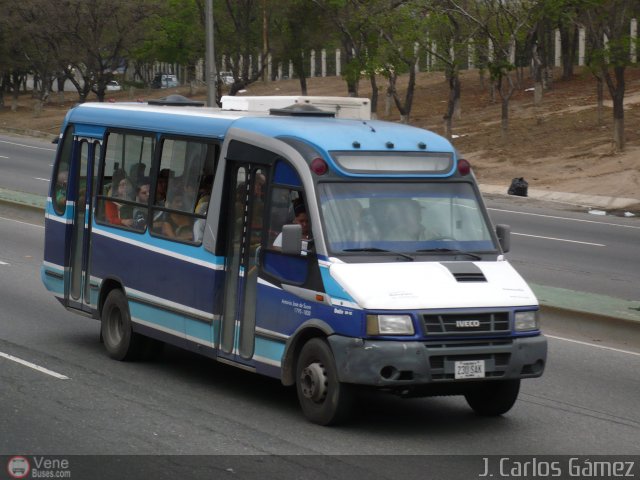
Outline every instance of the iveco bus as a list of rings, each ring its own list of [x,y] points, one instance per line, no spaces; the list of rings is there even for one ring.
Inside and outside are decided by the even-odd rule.
[[[509,227],[491,224],[470,165],[444,138],[420,128],[370,119],[367,99],[324,97],[225,97],[222,109],[207,108],[181,98],[147,103],[82,104],[68,112],[61,131],[47,204],[43,282],[66,308],[101,321],[101,338],[109,355],[118,360],[139,358],[166,342],[204,354],[226,364],[279,379],[285,385],[295,385],[304,415],[315,424],[332,424],[347,418],[356,391],[374,388],[405,396],[463,395],[472,409],[483,416],[507,413],[517,399],[521,379],[543,375],[547,345],[538,325],[538,299],[504,256],[509,247]]]

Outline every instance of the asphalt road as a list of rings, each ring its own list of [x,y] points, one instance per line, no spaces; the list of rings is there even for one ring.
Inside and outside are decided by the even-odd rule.
[[[49,140],[4,134],[0,134],[0,187],[16,191],[30,193],[46,197],[57,145],[50,143],[54,136],[53,134]]]
[[[42,257],[43,227],[2,217],[0,228],[0,454],[86,455],[91,454],[164,454],[351,455],[446,455],[639,454],[640,412],[636,405],[639,388],[640,344],[619,348],[604,337],[598,342],[587,341],[567,331],[556,332],[549,317],[549,363],[543,378],[524,381],[519,401],[505,417],[488,419],[475,416],[460,397],[405,400],[379,393],[368,393],[361,401],[350,424],[339,428],[324,428],[307,423],[298,408],[295,391],[274,380],[253,375],[171,347],[153,362],[125,363],[108,360],[98,339],[99,323],[66,311],[43,287],[38,274]],[[391,463],[350,459],[344,462],[381,474]],[[14,357],[49,370],[35,369],[6,356]],[[294,468],[288,458],[273,470]],[[417,468],[418,463],[405,462],[401,468]],[[327,465],[311,472],[327,474]],[[315,456],[304,461],[315,462]]]
[[[640,256],[640,217],[597,216],[587,213],[587,208],[555,204],[511,197],[488,197],[487,202],[493,223],[505,223],[512,226],[512,251],[506,256],[527,281],[543,285],[605,295],[640,303],[640,271],[637,260]]]

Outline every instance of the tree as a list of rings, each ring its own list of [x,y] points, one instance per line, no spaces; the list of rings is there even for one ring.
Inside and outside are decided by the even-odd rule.
[[[515,88],[511,74],[515,67],[512,61],[512,53],[516,42],[528,28],[531,19],[533,2],[529,0],[485,0],[481,1],[467,0],[450,0],[453,8],[456,12],[475,24],[491,43],[491,60],[487,63],[494,87],[501,97],[501,133],[503,138],[507,138],[509,113],[509,102]]]
[[[599,68],[603,79],[607,86],[613,102],[613,142],[617,151],[623,151],[625,147],[624,122],[625,69],[630,63],[630,40],[629,27],[632,16],[640,11],[640,8],[635,0],[593,0],[585,16],[588,27],[590,43],[593,49],[591,56],[592,64]]]
[[[367,2],[360,0],[312,0],[329,19],[339,33],[340,40],[345,56],[345,65],[343,71],[343,76],[347,84],[347,92],[349,96],[357,97],[359,82],[366,65],[367,47],[362,41],[369,37],[363,32],[370,27],[372,18],[377,8],[378,0]]]
[[[264,8],[268,8],[265,4],[256,0],[226,0],[222,2],[214,2],[214,10],[216,41],[216,52],[225,55],[228,63],[220,66],[224,70],[228,69],[233,73],[234,81],[228,94],[234,95],[247,86],[261,78],[268,62],[267,56],[270,50],[267,44],[266,54],[261,55],[261,60],[255,69],[252,60],[257,49],[263,39],[265,14]],[[270,18],[267,14],[267,24]]]
[[[59,69],[57,62],[60,38],[56,33],[43,28],[57,14],[55,5],[43,0],[26,0],[21,2],[9,2],[2,6],[4,14],[5,22],[3,29],[6,33],[13,70],[7,79],[13,79],[8,82],[15,94],[18,95],[20,79],[30,70],[34,76],[34,93],[42,103],[46,102],[49,96],[53,82]]]
[[[299,80],[302,95],[307,95],[307,75],[309,71],[305,66],[308,60],[304,53],[314,49],[319,49],[331,42],[331,38],[327,38],[326,32],[331,30],[329,23],[322,14],[322,10],[316,3],[305,0],[286,0],[279,3],[278,7],[272,14],[275,33],[271,36],[271,45],[275,55],[283,61],[291,60],[294,71]]]
[[[166,0],[158,4],[156,13],[146,19],[140,33],[144,39],[139,46],[130,49],[133,55],[132,59],[137,61],[139,71],[141,66],[159,62],[173,64],[179,64],[185,68],[187,75],[182,76],[182,80],[191,80],[195,78],[195,70],[197,62],[204,57],[205,51],[204,14],[204,6],[202,0]],[[146,72],[138,71],[138,75],[146,81],[151,81],[151,76]]]
[[[429,33],[428,41],[423,43],[423,49],[438,60],[444,67],[445,76],[449,86],[449,93],[446,110],[443,116],[445,135],[448,139],[452,139],[452,127],[454,115],[459,114],[460,110],[461,84],[459,75],[460,65],[460,59],[463,58],[470,42],[477,30],[465,17],[458,15],[447,0],[441,1],[436,0],[432,3],[433,9],[429,14],[427,20],[427,29]],[[432,42],[435,42],[436,48],[434,48]]]
[[[425,6],[423,1],[418,0],[396,1],[390,0],[389,9],[385,14],[376,15],[381,36],[386,42],[386,48],[381,49],[387,69],[389,84],[388,92],[392,97],[401,117],[401,122],[408,124],[413,102],[416,80],[416,67],[420,53],[419,44],[426,38],[429,13],[429,8]],[[396,88],[397,78],[400,73],[408,73],[408,82],[403,101]],[[403,25],[399,30],[396,25]]]

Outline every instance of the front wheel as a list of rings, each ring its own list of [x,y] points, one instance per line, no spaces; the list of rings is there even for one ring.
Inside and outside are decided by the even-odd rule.
[[[296,386],[298,398],[304,414],[311,422],[322,425],[328,425],[340,423],[349,416],[354,398],[353,386],[339,381],[336,367],[332,352],[329,346],[323,339],[313,338],[304,345],[299,355],[296,367]]]
[[[476,386],[464,395],[469,406],[479,415],[484,416],[498,416],[503,414],[510,410],[515,403],[519,393],[520,383],[520,379],[515,380],[497,381],[492,381]]]

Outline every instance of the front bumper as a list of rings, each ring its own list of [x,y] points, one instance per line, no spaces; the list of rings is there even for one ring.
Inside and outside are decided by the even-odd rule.
[[[470,380],[455,380],[454,362],[464,360],[485,360],[485,378],[471,381],[504,380],[538,377],[543,373],[547,356],[547,341],[543,335],[528,337],[438,342],[412,341],[388,341],[368,340],[332,335],[328,339],[334,354],[340,382],[389,388],[436,384],[466,383]]]

